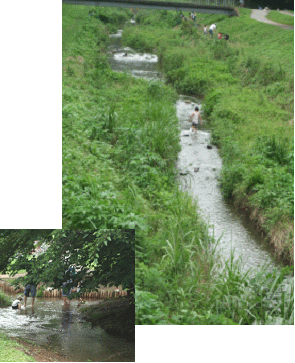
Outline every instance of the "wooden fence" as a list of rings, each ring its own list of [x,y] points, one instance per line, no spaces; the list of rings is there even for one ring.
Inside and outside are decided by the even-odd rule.
[[[99,289],[99,291],[88,291],[81,295],[82,298],[91,299],[95,299],[99,300],[108,298],[113,297],[126,296],[127,292],[123,290],[117,289],[112,289],[102,288],[104,289]],[[11,286],[8,282],[1,280],[0,281],[0,289],[1,289],[6,293],[18,294],[22,294],[24,291],[24,287],[20,287],[20,288],[16,290],[14,286]],[[50,290],[44,290],[43,293],[43,297],[48,298],[62,298],[62,290],[54,289]]]

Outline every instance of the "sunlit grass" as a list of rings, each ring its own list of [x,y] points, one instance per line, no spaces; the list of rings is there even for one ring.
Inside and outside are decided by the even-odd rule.
[[[289,15],[283,14],[278,11],[270,11],[266,16],[268,19],[277,23],[288,25],[293,25],[294,27],[294,17]]]

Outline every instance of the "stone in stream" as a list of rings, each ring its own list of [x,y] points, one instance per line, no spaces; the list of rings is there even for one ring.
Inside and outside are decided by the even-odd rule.
[[[194,170],[194,172],[198,172],[199,171],[199,167],[195,167]]]
[[[189,173],[186,169],[186,171],[182,171],[181,170],[180,175],[187,175]]]
[[[207,149],[212,149],[212,145],[207,145]]]

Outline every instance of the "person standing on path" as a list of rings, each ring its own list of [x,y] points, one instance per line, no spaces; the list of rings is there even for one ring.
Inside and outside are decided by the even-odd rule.
[[[195,110],[190,117],[189,122],[192,120],[192,130],[194,130],[195,135],[197,132],[199,120],[200,121],[202,126],[202,119],[200,114],[199,109],[198,107],[195,107]]]
[[[213,34],[216,29],[216,24],[212,24],[209,28],[209,32],[211,36],[212,38],[213,36]]]

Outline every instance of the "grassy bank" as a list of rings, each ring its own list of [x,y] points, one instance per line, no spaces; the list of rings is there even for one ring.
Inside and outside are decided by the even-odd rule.
[[[191,37],[203,38],[195,28],[185,25],[173,28],[174,14],[167,21],[163,12],[151,16],[164,17],[161,29],[148,25],[156,20],[144,14],[146,24],[143,28],[127,26],[124,31],[125,42],[144,50],[157,48],[163,68],[167,66],[166,74],[173,86],[155,82],[149,82],[111,71],[107,61],[108,32],[114,30],[103,17],[89,17],[88,12],[91,8],[63,5],[63,224],[66,228],[136,228],[136,324],[229,324],[274,323],[278,317],[280,324],[289,324],[292,320],[292,291],[273,299],[273,294],[280,290],[280,283],[290,271],[286,270],[271,274],[263,273],[254,280],[244,273],[237,264],[230,260],[221,274],[215,252],[216,243],[208,234],[208,228],[201,218],[195,201],[179,190],[176,178],[175,162],[179,151],[179,133],[174,104],[177,98],[175,90],[188,89],[181,77],[175,78],[178,71],[185,76],[190,64],[186,62],[186,54],[195,52],[196,40]],[[214,67],[208,69],[212,82],[228,82],[233,85],[239,80],[228,71],[224,62],[216,60],[217,71]],[[203,87],[203,96],[208,96],[207,69],[203,67],[198,76],[204,75],[198,84]],[[128,11],[117,10],[112,17],[112,22],[117,17],[116,12],[127,17],[131,15]],[[206,48],[200,47],[198,54],[206,56]],[[196,94],[192,81],[190,94]],[[107,16],[111,10],[105,10]],[[208,65],[212,58],[208,56]]]
[[[250,10],[242,8],[240,17],[229,18],[219,15],[206,15],[198,14],[196,23],[189,21],[183,21],[179,24],[179,13],[139,11],[136,17],[139,24],[136,28],[130,27],[123,32],[123,40],[127,46],[158,52],[162,69],[168,82],[174,86],[178,92],[204,98],[204,111],[212,130],[212,141],[219,146],[223,161],[221,184],[224,195],[247,214],[252,221],[261,229],[275,249],[278,256],[293,264],[293,154],[293,130],[294,126],[293,115],[293,32],[258,22],[250,18]],[[218,40],[216,34],[212,37],[203,34],[203,25],[216,22],[218,30],[230,36],[230,41]]]
[[[84,316],[87,321],[91,322],[92,326],[99,326],[103,329],[108,333],[112,335],[126,339],[130,341],[134,341],[135,337],[135,317],[134,304],[130,305],[129,299],[125,298],[126,299],[108,299],[97,303],[87,307],[83,307],[81,310]]]
[[[0,290],[0,307],[5,307],[11,305],[12,301],[10,297],[9,297]]]
[[[19,344],[6,336],[4,334],[0,333],[0,361],[3,362],[20,362],[37,361],[22,351],[23,347]]]
[[[290,25],[294,26],[294,17],[289,15],[283,14],[277,11],[270,11],[267,15],[266,17],[270,20],[281,24]]]

